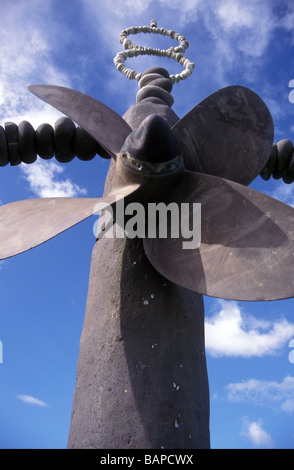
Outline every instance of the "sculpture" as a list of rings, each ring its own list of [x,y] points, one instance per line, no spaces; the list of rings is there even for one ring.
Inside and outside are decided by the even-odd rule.
[[[237,300],[269,300],[293,297],[293,231],[294,213],[293,208],[246,187],[260,172],[266,180],[274,170],[288,183],[293,181],[293,147],[289,140],[273,146],[273,125],[271,115],[263,102],[252,90],[239,86],[227,87],[208,97],[180,120],[172,110],[171,83],[192,74],[193,64],[182,54],[187,46],[185,38],[172,32],[165,33],[179,40],[179,48],[169,50],[170,56],[181,62],[185,69],[181,76],[171,77],[165,69],[155,67],[139,75],[124,66],[124,60],[131,55],[152,53],[133,45],[125,36],[139,32],[164,33],[153,21],[150,27],[132,28],[122,33],[121,41],[128,50],[115,58],[116,66],[130,78],[137,78],[140,87],[136,103],[121,117],[102,103],[77,91],[49,85],[32,85],[30,91],[68,116],[59,122],[54,133],[46,124],[35,132],[28,123],[8,124],[0,130],[1,164],[33,163],[37,152],[47,159],[55,153],[60,162],[70,161],[76,153],[83,159],[93,158],[96,152],[111,160],[103,198],[53,198],[15,202],[0,208],[1,258],[12,256],[40,244],[93,214],[98,208],[110,206],[115,210],[119,201],[140,203],[144,207],[151,203],[183,204],[201,203],[201,245],[193,250],[183,248],[185,238],[180,232],[178,237],[112,238],[103,237],[96,242],[93,252],[85,323],[82,335],[69,441],[68,447],[133,448],[209,448],[209,399],[204,347],[202,294]],[[15,220],[21,227],[21,232],[15,230]],[[80,126],[76,129],[71,119]]]

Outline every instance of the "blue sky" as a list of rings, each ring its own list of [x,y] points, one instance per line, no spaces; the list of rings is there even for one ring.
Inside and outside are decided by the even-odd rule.
[[[63,85],[82,91],[102,101],[122,115],[135,100],[138,83],[129,80],[117,71],[112,60],[121,47],[119,37],[121,30],[134,25],[148,25],[154,17],[159,27],[177,30],[191,43],[185,54],[196,64],[192,76],[173,87],[174,110],[181,117],[200,101],[222,87],[235,84],[247,86],[259,94],[269,107],[275,123],[275,142],[285,138],[294,139],[294,105],[289,98],[290,81],[294,79],[294,5],[290,0],[246,0],[135,0],[96,1],[92,0],[25,0],[1,0],[0,41],[0,122],[29,120],[35,128],[44,121],[54,124],[60,114],[29,93],[25,87],[34,83]],[[93,227],[95,220],[90,219],[36,249],[0,263],[0,448],[65,448],[67,443],[79,345],[85,310],[91,254],[94,242]],[[206,321],[206,344],[211,406],[211,448],[294,448],[294,364],[291,360],[289,341],[294,338],[293,299],[262,303],[231,302],[205,297]],[[101,197],[109,162],[98,157],[90,162],[73,161],[62,166],[53,159],[48,162],[38,160],[34,165],[0,168],[0,204],[35,197],[58,196]],[[259,176],[250,186],[294,206],[294,187],[272,179],[266,183]],[[145,58],[131,59],[127,65],[140,72],[156,63],[174,73],[182,70],[179,65],[166,59]],[[138,34],[132,42],[166,49],[171,45],[168,38],[152,38]]]

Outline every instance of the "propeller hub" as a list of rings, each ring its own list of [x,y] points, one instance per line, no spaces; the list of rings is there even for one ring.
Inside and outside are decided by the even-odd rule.
[[[179,154],[179,147],[177,139],[169,126],[160,115],[152,114],[144,119],[138,128],[129,134],[125,141],[120,154],[121,158],[125,164],[134,170],[139,171],[145,174],[152,174],[157,175],[169,173],[179,168],[182,164],[182,160]]]

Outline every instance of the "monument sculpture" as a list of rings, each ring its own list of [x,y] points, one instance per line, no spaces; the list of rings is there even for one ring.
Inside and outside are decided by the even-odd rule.
[[[194,66],[184,54],[188,44],[183,35],[161,28],[152,20],[150,26],[130,28],[122,32],[120,40],[125,49],[114,60],[118,70],[140,84],[136,102],[122,117],[99,101],[78,91],[51,85],[31,85],[28,90],[67,116],[59,119],[54,128],[44,123],[35,131],[28,122],[6,124],[0,128],[0,164],[34,163],[38,155],[46,159],[54,157],[64,164],[77,156],[86,162],[97,154],[111,161],[102,198],[49,198],[20,201],[0,207],[0,259],[13,256],[42,243],[102,209],[106,212],[111,208],[116,225],[111,227],[115,236],[107,236],[107,224],[101,224],[93,250],[86,311],[81,339],[68,448],[143,448],[168,449],[209,448],[209,392],[205,354],[203,295],[249,301],[291,298],[294,294],[294,209],[247,186],[258,176],[282,178],[286,184],[294,182],[294,156],[292,143],[288,139],[273,145],[274,128],[271,114],[262,100],[256,93],[243,86],[228,86],[206,98],[181,119],[172,110],[173,99],[171,93],[173,84],[190,76]],[[124,66],[127,58],[145,54],[165,56],[178,61],[184,68],[181,74],[170,76],[167,70],[157,66],[140,74]],[[201,204],[201,237],[197,246],[187,245],[189,227],[173,236],[172,220],[168,215],[170,207],[177,207],[179,216],[188,207],[184,220],[192,221],[196,204]],[[167,236],[160,236],[159,223],[149,231],[148,220],[144,220],[143,234],[138,232],[139,217],[131,220],[134,207],[158,207],[163,202],[166,209]],[[180,46],[164,51],[136,46],[127,36],[140,33],[164,34],[178,41]],[[122,226],[119,212],[122,202],[130,207]],[[135,232],[129,237],[125,226],[130,219]]]

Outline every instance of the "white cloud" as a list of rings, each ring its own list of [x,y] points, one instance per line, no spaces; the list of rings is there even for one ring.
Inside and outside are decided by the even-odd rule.
[[[294,9],[293,2],[288,0],[282,0],[284,4],[286,7],[284,15],[277,21],[279,27],[292,32],[293,31],[294,13]]]
[[[162,7],[168,11],[173,13],[173,17],[177,14],[177,21],[180,26],[184,26],[194,21],[196,21],[199,14],[201,10],[205,8],[208,9],[210,8],[210,5],[202,0],[160,0]]]
[[[271,436],[264,429],[262,420],[254,421],[250,423],[246,417],[243,421],[242,431],[241,434],[245,437],[252,443],[255,448],[266,448],[270,449],[276,447],[274,442]]]
[[[270,355],[277,353],[280,348],[285,345],[294,334],[294,324],[289,322],[283,318],[276,321],[272,321],[258,320],[242,311],[237,302],[220,300],[217,304],[221,309],[210,317],[206,318],[205,325],[205,334],[206,348],[209,354],[215,357],[230,356],[248,357]]]
[[[115,0],[112,4],[112,12],[118,16],[133,14],[135,14],[139,15],[147,9],[152,0]]]
[[[27,90],[27,86],[33,83],[48,83],[61,84],[65,86],[70,86],[70,82],[64,71],[54,64],[52,52],[54,47],[54,25],[50,20],[50,2],[40,2],[29,0],[28,2],[6,3],[1,10],[1,18],[0,33],[1,37],[0,48],[0,125],[7,121],[19,122],[24,119],[29,120],[35,127],[45,121],[50,123],[58,118],[61,114],[43,103],[35,97]],[[47,32],[51,31],[51,38]]]
[[[226,31],[236,27],[237,28],[245,27],[250,28],[254,25],[256,20],[255,18],[254,11],[252,11],[252,5],[248,8],[247,3],[236,1],[232,2],[227,0],[219,2],[219,7],[217,11],[218,16],[223,27]]]
[[[38,159],[34,164],[30,165],[21,164],[20,166],[25,178],[29,184],[30,190],[39,197],[73,197],[79,195],[85,195],[86,191],[85,189],[72,182],[69,178],[61,179],[60,177],[66,169],[54,162],[44,161],[38,158]]]
[[[17,395],[17,398],[23,402],[30,405],[38,406],[43,407],[47,407],[48,405],[44,402],[32,396],[28,395],[24,395],[20,394],[22,395]]]
[[[274,2],[249,0],[245,3],[241,0],[212,0],[208,2],[201,0],[110,0],[106,2],[98,2],[94,0],[81,0],[79,7],[81,15],[85,15],[90,28],[93,24],[93,46],[95,42],[94,34],[97,34],[99,55],[115,53],[120,49],[119,34],[121,30],[133,25],[148,24],[153,16],[158,22],[158,27],[175,28],[184,29],[193,25],[208,30],[213,41],[208,59],[214,70],[213,75],[225,76],[229,68],[243,67],[243,73],[250,75],[250,61],[240,60],[240,54],[259,60],[269,45],[274,33],[280,28],[291,32],[293,9],[287,8],[277,17]],[[64,70],[53,61],[53,51],[73,40],[74,34],[63,20],[61,28],[60,19],[54,14],[54,2],[43,2],[29,0],[25,2],[6,2],[1,14],[0,74],[1,78],[0,94],[1,112],[5,119],[17,116],[19,111],[23,114],[30,110],[33,115],[36,109],[46,114],[48,106],[42,105],[26,91],[26,86],[39,77],[40,82],[60,84],[70,86],[71,79],[65,74]],[[117,76],[113,64],[105,64],[105,71],[113,77]],[[80,75],[82,60],[89,60],[86,50],[77,67]],[[255,61],[252,68],[256,66]]]
[[[279,200],[293,207],[294,207],[294,189],[293,184],[286,184],[281,181],[277,182],[276,187],[270,194],[270,196]]]
[[[230,383],[226,388],[229,401],[234,402],[244,402],[251,403],[256,405],[269,407],[277,411],[282,411],[288,413],[294,413],[294,377],[287,375],[282,382],[251,379],[237,383]]]
[[[246,2],[239,0],[222,0],[219,4],[216,14],[220,25],[225,33],[228,35],[227,40],[232,34],[235,37],[237,48],[240,52],[252,57],[259,57],[263,54],[269,43],[275,26],[273,19],[272,7],[269,3],[263,2],[258,2],[250,0]]]
[[[178,32],[185,35],[190,43],[190,47],[187,52],[188,57],[196,63],[195,75],[199,66],[202,79],[207,75],[210,81],[220,87],[229,84],[232,71],[237,71],[241,73],[243,78],[256,87],[262,80],[262,89],[268,81],[266,76],[260,74],[263,58],[273,40],[279,40],[279,33],[281,29],[291,34],[290,26],[293,13],[293,8],[281,8],[277,14],[275,2],[264,0],[249,0],[245,2],[241,0],[212,0],[208,2],[203,0],[158,0],[134,1],[110,0],[103,3],[92,0],[82,0],[82,4],[89,21],[100,25],[95,30],[103,53],[106,51],[115,55],[120,49],[119,35],[122,30],[131,26],[148,25],[152,18],[156,19],[159,27],[174,29]],[[140,58],[136,58],[135,65],[131,62],[130,67],[138,71],[143,71],[145,62],[141,65]],[[114,70],[108,80],[116,83],[117,74]],[[137,35],[135,43],[142,44],[142,36],[148,35]],[[157,36],[158,45],[154,46],[160,48],[161,42]],[[205,42],[200,41],[205,31]],[[119,82],[124,86],[127,80]],[[193,33],[193,42],[190,38]],[[129,86],[124,89],[129,90]]]
[[[50,2],[41,2],[33,0],[29,0],[25,4],[19,1],[17,5],[7,2],[1,13],[1,19],[0,32],[1,36],[0,51],[0,124],[10,120],[17,123],[23,120],[28,120],[35,128],[44,121],[53,125],[57,118],[61,115],[58,111],[44,103],[29,92],[26,87],[32,83],[52,83],[70,87],[70,80],[64,70],[54,64],[53,54],[59,35],[53,33],[59,30],[50,13]],[[34,194],[41,197],[68,197],[85,194],[85,190],[63,176],[65,169],[54,162],[48,162],[39,160],[32,165],[20,165],[23,174]],[[67,34],[63,27],[62,34],[63,39]]]

